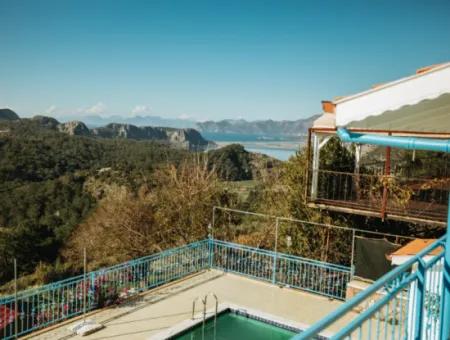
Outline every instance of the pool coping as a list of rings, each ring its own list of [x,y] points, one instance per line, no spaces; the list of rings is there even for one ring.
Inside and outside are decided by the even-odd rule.
[[[253,319],[257,320],[282,328],[296,332],[300,332],[305,330],[311,325],[304,323],[298,322],[287,319],[264,312],[230,303],[222,303],[218,305],[217,314],[221,314],[229,309],[242,315],[248,315]],[[186,319],[171,327],[154,335],[147,338],[147,340],[165,340],[181,334],[187,330],[196,326],[203,322],[203,312],[195,313],[193,318]],[[319,334],[318,339],[323,340],[329,339],[334,334],[327,331]],[[210,320],[214,316],[215,308],[209,308],[206,312],[206,320]]]

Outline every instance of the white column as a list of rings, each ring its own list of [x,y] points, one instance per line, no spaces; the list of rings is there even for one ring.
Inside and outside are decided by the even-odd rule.
[[[319,141],[320,143],[319,136],[315,133],[313,131],[312,140],[313,155],[312,166],[312,172],[311,193],[311,199],[313,200],[317,199],[318,174],[319,168],[320,152]]]

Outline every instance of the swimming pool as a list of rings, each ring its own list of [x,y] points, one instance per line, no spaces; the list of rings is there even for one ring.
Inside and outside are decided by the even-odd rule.
[[[207,320],[203,329],[202,322],[193,327],[184,331],[181,333],[170,338],[175,340],[190,340],[201,339],[208,340],[249,339],[272,340],[282,340],[289,339],[300,331],[291,327],[260,318],[238,310],[227,309],[217,316],[216,325],[213,317]]]

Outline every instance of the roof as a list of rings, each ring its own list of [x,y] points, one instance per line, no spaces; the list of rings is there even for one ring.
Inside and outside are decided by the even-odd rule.
[[[436,241],[436,239],[415,239],[397,250],[390,255],[391,257],[396,256],[413,256],[417,254],[430,245]],[[442,247],[438,247],[426,255],[434,255],[432,256],[438,255],[442,252],[443,248]]]
[[[378,85],[368,90],[352,95],[338,98],[333,101],[322,101],[324,116],[315,121],[314,127],[321,128],[331,128],[342,127],[366,130],[408,132],[431,133],[446,136],[450,133],[450,62],[430,66],[417,70],[416,74],[390,82]],[[329,115],[334,115],[334,120]]]
[[[343,96],[338,97],[338,99],[332,102],[336,105],[341,104],[344,102],[349,101],[358,97],[368,95],[372,93],[377,92],[390,87],[396,86],[402,83],[413,81],[416,79],[423,77],[431,73],[438,72],[442,70],[450,67],[450,62],[445,62],[447,63],[443,63],[435,65],[423,67],[417,70],[415,74],[395,80],[390,82],[382,83],[375,84],[373,87],[368,90],[351,95]]]
[[[389,110],[377,115],[370,116],[362,120],[351,121],[347,125],[348,128],[358,128],[380,130],[394,130],[432,132],[441,133],[450,132],[450,93],[446,93],[434,99],[426,99],[414,105],[406,105],[396,110]]]

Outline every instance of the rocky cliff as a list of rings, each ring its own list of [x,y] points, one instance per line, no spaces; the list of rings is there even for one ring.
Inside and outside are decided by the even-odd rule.
[[[215,146],[214,142],[206,141],[197,130],[191,128],[183,129],[162,127],[142,126],[137,126],[129,124],[124,124],[112,123],[102,127],[90,129],[81,121],[72,121],[61,123],[54,118],[46,116],[40,115],[29,118],[21,119],[14,111],[7,109],[0,109],[0,120],[17,121],[19,122],[27,120],[32,122],[43,128],[57,131],[71,135],[87,136],[105,138],[114,138],[157,141],[171,145],[175,147],[193,151],[201,151],[206,150]]]
[[[205,140],[197,130],[193,129],[181,129],[161,127],[154,127],[148,126],[140,127],[129,124],[122,124],[112,123],[103,127],[91,129],[91,135],[104,138],[118,138],[142,140],[152,140],[164,142],[177,147],[190,150],[206,150],[214,144],[206,140]]]
[[[80,121],[69,121],[71,122],[62,123],[58,125],[58,130],[61,132],[66,133],[70,135],[77,135],[88,136],[92,133],[90,131],[84,123]]]

